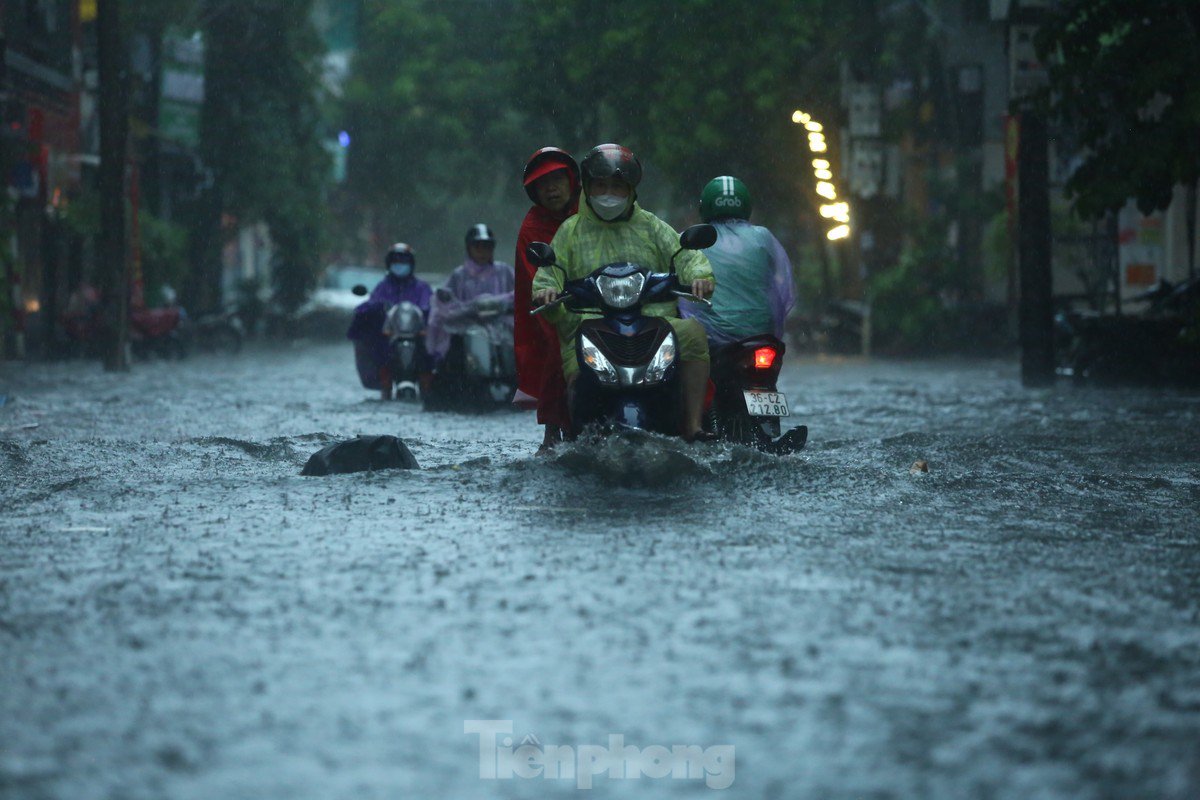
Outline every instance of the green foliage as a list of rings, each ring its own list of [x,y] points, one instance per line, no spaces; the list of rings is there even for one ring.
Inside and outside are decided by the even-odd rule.
[[[733,7],[719,0],[654,1],[594,3],[583,0],[524,0],[525,23],[512,41],[520,79],[516,97],[520,106],[540,110],[567,144],[584,149],[602,141],[620,141],[629,145],[675,189],[676,197],[694,209],[702,185],[717,174],[737,174],[751,185],[765,213],[796,200],[796,164],[806,155],[789,114],[798,104],[812,109],[832,100],[814,65],[817,31],[839,13],[838,4],[815,0],[762,0]]]
[[[1144,212],[1167,207],[1176,184],[1194,184],[1200,176],[1200,19],[1200,4],[1190,0],[1063,0],[1037,35],[1038,50],[1050,65],[1050,88],[1039,99],[1075,130],[1087,157],[1066,185],[1081,215],[1092,218],[1120,208],[1132,196]]]
[[[430,0],[369,0],[365,5],[363,33],[344,99],[353,139],[349,167],[350,187],[380,222],[380,236],[416,241],[426,265],[429,239],[451,238],[454,257],[461,257],[461,228],[485,214],[501,231],[514,229],[528,203],[518,183],[523,160],[538,147],[555,143],[579,155],[601,141],[619,141],[633,147],[648,169],[640,197],[651,208],[683,207],[678,224],[693,215],[702,185],[714,175],[732,173],[744,177],[759,198],[762,222],[796,219],[799,175],[794,167],[806,154],[789,116],[794,106],[828,102],[836,80],[812,66],[816,32],[841,6],[831,0],[762,0],[733,8],[716,0],[617,0],[601,3],[584,0],[517,0],[511,3],[447,3]]]
[[[169,285],[177,290],[182,286],[188,271],[187,249],[188,245],[188,232],[185,226],[161,219],[146,211],[139,213],[144,290],[147,298],[156,298],[164,286]]]
[[[949,320],[946,312],[944,299],[954,283],[954,255],[945,243],[945,230],[939,225],[926,223],[914,226],[917,231],[913,244],[904,250],[897,264],[873,276],[870,289],[872,308],[873,337],[881,349],[905,352],[939,349],[945,343]]]
[[[296,308],[313,288],[319,271],[324,219],[324,191],[329,170],[328,155],[321,146],[320,63],[323,47],[311,21],[311,0],[208,0],[206,38],[206,100],[201,119],[201,155],[214,173],[219,209],[245,222],[266,221],[277,250],[273,279],[278,299],[287,308]]]
[[[485,221],[502,231],[515,228],[526,205],[517,183],[525,157],[543,142],[543,134],[509,92],[512,63],[503,46],[517,16],[503,3],[443,3],[432,0],[372,0],[365,4],[362,35],[344,94],[344,111],[352,138],[348,167],[349,186],[385,243],[404,239],[417,245],[420,267],[445,270],[462,258],[462,233],[472,222]]]

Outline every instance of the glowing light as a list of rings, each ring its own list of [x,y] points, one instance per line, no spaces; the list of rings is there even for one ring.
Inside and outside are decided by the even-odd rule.
[[[814,159],[812,162],[812,166],[816,169],[820,169],[824,170],[830,168],[830,162],[824,159]]]
[[[795,110],[792,115],[792,121],[797,124],[802,124],[806,123],[811,119],[809,115],[799,110]]]
[[[819,169],[814,171],[815,177],[821,180],[830,181],[834,178],[831,171],[827,169]]]
[[[805,127],[808,131],[815,132],[819,132],[823,131],[823,127],[821,124],[814,121],[809,121],[805,123]]]
[[[24,311],[29,314],[37,314],[40,310],[40,301],[36,298],[30,298],[25,300],[24,305]]]
[[[340,131],[338,135],[338,141],[339,145],[343,148],[348,148],[351,143],[351,138],[348,132],[344,131]]]
[[[756,369],[770,369],[774,362],[777,354],[775,349],[768,347],[763,347],[755,350],[754,355],[754,361]]]
[[[827,238],[832,241],[848,238],[850,234],[850,228],[848,224],[843,224],[828,231]]]
[[[824,204],[819,207],[819,211],[822,217],[827,218],[835,218],[840,215],[848,215],[849,208],[848,203],[844,202],[829,204]]]
[[[810,140],[809,145],[811,151],[815,153],[824,153],[827,149],[826,143],[822,140]]]
[[[817,194],[828,199],[833,200],[837,197],[835,188],[832,183],[826,181],[822,181],[817,183],[816,190]]]

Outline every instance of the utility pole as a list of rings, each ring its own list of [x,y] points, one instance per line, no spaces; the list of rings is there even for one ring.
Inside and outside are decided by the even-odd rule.
[[[109,341],[105,343],[104,367],[111,371],[127,371],[129,367],[129,262],[127,250],[125,207],[126,182],[125,178],[128,134],[127,83],[126,60],[120,37],[119,0],[98,0],[97,14],[100,150],[99,182],[101,228],[99,236],[99,253]]]
[[[1055,378],[1052,282],[1052,228],[1049,191],[1049,147],[1048,124],[1045,113],[1031,97],[1047,83],[1046,66],[1040,62],[1034,43],[1036,31],[1043,18],[1045,4],[1039,0],[1015,0],[992,3],[993,18],[1007,21],[1010,89],[1010,100],[1022,108],[1018,118],[1016,165],[1018,316],[1022,382],[1027,387],[1051,386]]]
[[[1021,348],[1021,374],[1023,384],[1028,387],[1046,386],[1053,383],[1055,376],[1053,332],[1052,270],[1051,252],[1052,240],[1049,195],[1049,170],[1047,124],[1040,111],[1030,110],[1021,115],[1018,155],[1018,222],[1019,298],[1019,333]]]

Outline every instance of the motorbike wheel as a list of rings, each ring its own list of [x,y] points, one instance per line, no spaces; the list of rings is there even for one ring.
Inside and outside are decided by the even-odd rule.
[[[762,430],[758,423],[746,414],[734,412],[723,414],[718,417],[718,433],[725,440],[742,445],[761,448],[765,444],[769,443],[770,439]]]

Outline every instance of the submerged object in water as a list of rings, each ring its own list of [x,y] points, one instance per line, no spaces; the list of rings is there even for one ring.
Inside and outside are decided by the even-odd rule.
[[[359,437],[327,446],[310,457],[301,474],[305,476],[316,476],[400,468],[405,469],[419,469],[418,462],[400,438],[389,435]]]

